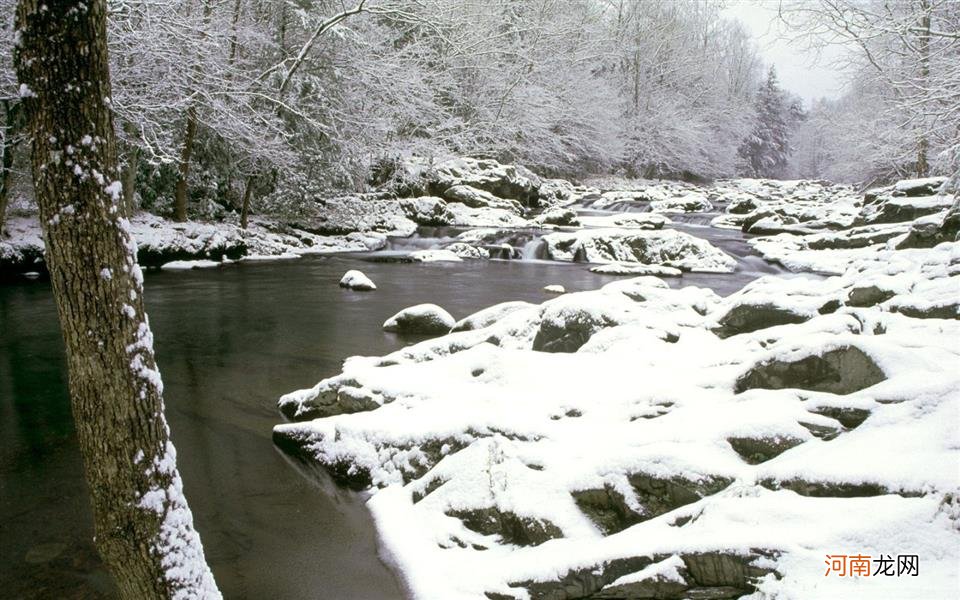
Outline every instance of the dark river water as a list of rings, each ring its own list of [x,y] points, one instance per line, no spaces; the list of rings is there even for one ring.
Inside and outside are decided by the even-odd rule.
[[[395,576],[377,559],[375,533],[360,497],[335,489],[323,475],[295,464],[272,445],[271,427],[282,420],[275,405],[280,395],[337,373],[343,359],[354,354],[381,355],[411,342],[380,330],[383,321],[401,308],[428,301],[441,305],[458,319],[487,306],[507,300],[545,301],[544,284],[562,284],[570,291],[594,289],[616,277],[592,274],[584,265],[514,260],[419,264],[369,262],[370,256],[351,255],[235,265],[211,270],[149,273],[146,280],[146,303],[155,335],[157,356],[164,382],[167,411],[187,495],[212,568],[225,598],[376,600],[403,597]],[[93,547],[91,518],[69,406],[62,344],[49,284],[42,281],[0,284],[0,598],[111,598],[113,586]],[[780,272],[750,253],[739,232],[680,225],[676,227],[708,239],[739,259],[740,271],[730,275],[687,274],[670,285],[706,285],[726,295],[763,273]],[[378,284],[378,291],[363,294],[339,289],[337,280],[348,269],[360,268]]]

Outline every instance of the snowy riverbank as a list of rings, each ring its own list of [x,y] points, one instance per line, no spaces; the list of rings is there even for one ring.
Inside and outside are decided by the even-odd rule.
[[[810,182],[741,182],[703,193],[704,203],[681,188],[682,201],[655,197],[656,189],[599,191],[581,213],[622,202],[717,211],[714,224],[773,233],[750,241],[765,256],[797,271],[812,270],[833,275],[824,279],[765,276],[725,299],[704,288],[670,289],[657,277],[624,278],[595,291],[563,295],[538,305],[513,303],[492,307],[458,323],[450,333],[380,357],[350,357],[339,375],[280,398],[280,409],[295,422],[276,426],[273,438],[288,451],[324,466],[339,483],[368,491],[384,554],[417,598],[726,598],[949,597],[960,585],[955,567],[960,557],[960,455],[956,427],[960,413],[960,312],[960,256],[953,199],[915,181],[859,197],[849,191]],[[864,555],[873,561],[910,554],[919,558],[919,576],[825,577],[827,555]],[[606,249],[623,231],[592,246]]]

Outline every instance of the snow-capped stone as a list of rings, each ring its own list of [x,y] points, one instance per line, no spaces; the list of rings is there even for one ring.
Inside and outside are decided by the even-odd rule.
[[[545,225],[570,226],[578,226],[580,222],[575,211],[567,208],[558,208],[550,209],[535,218],[533,222]]]
[[[947,180],[947,177],[938,176],[936,177],[931,177],[898,181],[893,187],[895,192],[901,194],[908,196],[927,196],[936,194]]]
[[[448,333],[456,323],[453,317],[446,311],[437,305],[428,303],[409,307],[402,310],[385,321],[382,328],[386,331],[401,333],[433,335],[438,335]]]
[[[466,185],[488,192],[501,199],[517,200],[525,206],[536,206],[539,198],[540,178],[529,170],[519,165],[506,165],[491,159],[455,158],[441,162],[430,171],[431,186],[442,192],[456,185]]]
[[[653,276],[676,277],[681,276],[683,272],[678,269],[661,265],[650,265],[633,262],[614,262],[595,266],[590,268],[590,271],[599,274],[630,276],[639,276],[648,275]]]
[[[344,274],[339,283],[339,287],[347,288],[358,291],[368,291],[377,290],[376,286],[372,280],[359,270],[349,270]]]
[[[579,217],[582,224],[588,226],[602,228],[649,229],[661,229],[667,224],[672,222],[662,214],[647,212],[645,213],[627,213],[599,216],[587,216]]]
[[[163,270],[172,271],[178,271],[211,268],[222,266],[224,263],[216,261],[206,260],[183,260],[179,261],[172,261],[165,263],[159,267]]]
[[[705,240],[674,230],[650,231],[633,231],[617,229],[582,230],[574,233],[553,233],[543,237],[547,245],[547,255],[555,260],[602,263],[607,262],[635,262],[668,266],[689,271],[716,272],[732,272],[736,266],[735,260]]]
[[[409,256],[409,259],[414,262],[462,262],[463,259],[456,253],[449,249],[430,249],[412,252]]]
[[[547,293],[556,294],[565,294],[566,292],[564,286],[557,284],[551,284],[543,287],[543,291]]]
[[[650,202],[650,210],[656,212],[676,213],[695,212],[705,212],[713,210],[713,206],[706,197],[702,193],[691,192],[678,197],[673,197]]]
[[[450,187],[443,192],[443,196],[448,202],[457,203],[461,203],[472,208],[494,208],[503,209],[519,215],[523,213],[523,206],[516,200],[499,198],[491,193],[468,185],[461,184]]]
[[[521,301],[509,301],[492,306],[477,312],[457,322],[451,329],[452,332],[465,331],[470,331],[485,328],[495,324],[503,319],[507,316],[518,311],[529,311],[538,307],[530,303]]]
[[[487,249],[478,247],[461,242],[457,242],[443,248],[447,251],[451,252],[457,256],[464,259],[486,259],[490,258],[490,254]]]

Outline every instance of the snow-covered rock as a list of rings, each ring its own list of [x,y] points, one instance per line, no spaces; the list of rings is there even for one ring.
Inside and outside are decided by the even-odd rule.
[[[491,159],[476,159],[463,157],[450,159],[437,164],[430,172],[431,187],[437,189],[441,194],[453,186],[466,185],[488,192],[498,198],[518,201],[525,206],[536,206],[539,198],[539,189],[543,181],[530,170],[518,165],[506,165]]]
[[[461,203],[472,208],[494,208],[503,209],[521,215],[523,211],[522,205],[516,200],[499,198],[491,193],[468,185],[460,184],[447,188],[443,193],[444,198],[449,202]]]
[[[161,270],[175,271],[192,270],[197,269],[214,268],[222,266],[225,263],[221,262],[208,260],[185,260],[183,261],[173,261],[165,263],[161,266]]]
[[[950,597],[957,588],[960,457],[955,437],[960,391],[960,320],[907,314],[901,307],[958,304],[959,243],[919,250],[805,250],[812,253],[855,253],[841,276],[825,278],[764,277],[728,299],[698,288],[671,289],[654,277],[619,280],[596,291],[564,295],[538,305],[501,305],[475,315],[472,327],[410,346],[381,358],[350,358],[342,374],[280,400],[285,415],[307,420],[275,427],[276,442],[324,466],[338,482],[372,491],[370,502],[385,553],[415,598],[722,597],[919,597]],[[922,577],[824,577],[825,554],[858,552],[877,558],[893,547],[922,557]],[[736,308],[765,303],[801,317],[749,325],[722,339],[712,332]],[[844,304],[868,285],[894,294]],[[831,300],[844,300],[823,315],[820,309]]]
[[[599,274],[630,276],[646,276],[677,277],[682,275],[682,271],[678,269],[661,265],[650,265],[633,262],[615,262],[591,267],[590,271]]]
[[[580,224],[577,214],[574,210],[566,208],[557,207],[550,209],[533,219],[534,223],[545,225],[570,226],[576,226]]]
[[[678,197],[674,197],[650,202],[650,207],[651,211],[669,213],[674,212],[678,213],[691,212],[704,212],[713,210],[713,206],[709,201],[706,196],[701,193],[691,192]]]
[[[557,284],[551,284],[543,287],[543,291],[548,293],[555,294],[565,294],[566,290],[564,286]]]
[[[591,227],[604,228],[645,229],[661,229],[666,225],[671,223],[670,219],[661,214],[648,212],[646,213],[626,213],[601,216],[583,216],[579,218],[583,225]]]
[[[489,307],[471,315],[457,322],[451,329],[452,332],[477,330],[492,326],[507,316],[518,311],[529,311],[537,306],[530,303],[521,301],[509,301]]]
[[[456,242],[444,248],[445,251],[451,252],[457,256],[464,259],[486,259],[490,258],[490,254],[487,249],[460,242]]]
[[[408,258],[414,262],[463,262],[461,256],[449,249],[429,249],[412,252]]]
[[[344,274],[339,283],[340,287],[346,288],[358,291],[370,291],[378,289],[375,284],[368,276],[358,270],[349,270]]]
[[[435,335],[448,333],[456,323],[453,317],[445,310],[434,304],[420,304],[402,310],[385,321],[382,328],[386,331],[401,333]]]
[[[553,233],[543,237],[547,245],[547,253],[553,260],[600,263],[607,262],[634,262],[668,266],[688,271],[717,272],[732,272],[736,265],[734,259],[705,240],[674,230],[648,231],[634,231],[619,229],[593,229],[569,233]]]

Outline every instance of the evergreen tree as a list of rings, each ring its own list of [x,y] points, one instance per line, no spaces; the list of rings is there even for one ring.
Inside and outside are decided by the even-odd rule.
[[[776,75],[775,68],[771,66],[765,81],[758,90],[755,101],[756,123],[753,130],[740,147],[739,154],[746,164],[746,172],[751,176],[776,178],[782,176],[787,165],[790,152],[790,131],[793,118],[791,108],[787,96],[780,86]]]

